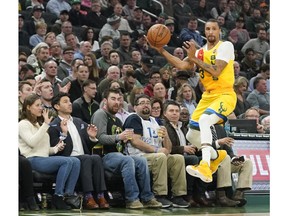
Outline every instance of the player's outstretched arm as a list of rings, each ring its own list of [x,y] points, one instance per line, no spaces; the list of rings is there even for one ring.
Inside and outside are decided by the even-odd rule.
[[[158,51],[161,55],[165,57],[168,62],[177,68],[181,70],[188,70],[193,69],[194,65],[194,64],[186,60],[182,60],[177,57],[176,57],[172,55],[166,50],[162,47],[156,47],[151,45],[148,40],[147,40],[151,48],[152,48]]]

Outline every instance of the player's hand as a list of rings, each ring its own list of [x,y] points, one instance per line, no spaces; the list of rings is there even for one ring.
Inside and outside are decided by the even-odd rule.
[[[187,55],[190,60],[194,58],[195,58],[196,48],[196,44],[192,41],[186,41],[182,47],[187,53]]]
[[[162,47],[156,47],[151,44],[150,43],[148,40],[146,35],[144,35],[145,38],[150,47],[156,50],[161,54],[161,53],[164,48]]]

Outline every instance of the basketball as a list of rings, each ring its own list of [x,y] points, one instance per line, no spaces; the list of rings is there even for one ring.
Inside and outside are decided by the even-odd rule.
[[[155,24],[149,28],[147,35],[147,39],[148,41],[152,46],[159,47],[159,48],[164,46],[167,45],[170,40],[171,36],[170,30],[164,25],[162,24]]]

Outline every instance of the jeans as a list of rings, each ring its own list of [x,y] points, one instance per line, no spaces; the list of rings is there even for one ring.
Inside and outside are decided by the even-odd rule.
[[[152,199],[154,196],[151,190],[150,183],[150,175],[148,167],[146,158],[137,156],[127,156],[117,152],[107,153],[103,158],[102,157],[103,161],[104,169],[108,170],[114,173],[122,176],[124,184],[125,190],[125,198],[127,202],[131,202],[139,199],[139,195],[142,201],[146,202]]]
[[[79,176],[80,170],[80,161],[78,158],[74,157],[57,156],[54,156],[50,157],[32,157],[28,158],[31,164],[33,170],[40,172],[51,174],[57,173],[56,181],[55,194],[60,195],[73,195],[75,187],[76,184]]]

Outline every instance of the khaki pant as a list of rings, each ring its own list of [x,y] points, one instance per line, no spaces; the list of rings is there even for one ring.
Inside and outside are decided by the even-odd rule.
[[[236,187],[236,189],[241,188],[247,188],[251,189],[252,187],[252,172],[253,166],[251,160],[247,159],[246,159],[242,165],[236,166],[232,164],[231,165],[231,160],[229,156],[227,155],[226,157],[221,163],[218,169],[217,176],[217,188],[228,187],[232,186],[231,172],[232,173],[238,173],[238,181]]]
[[[184,157],[179,154],[170,154],[167,156],[163,153],[149,153],[144,155],[148,162],[149,169],[152,173],[153,181],[152,189],[155,195],[168,195],[168,176],[171,180],[171,191],[173,196],[181,196],[187,194],[187,188],[186,175]]]

